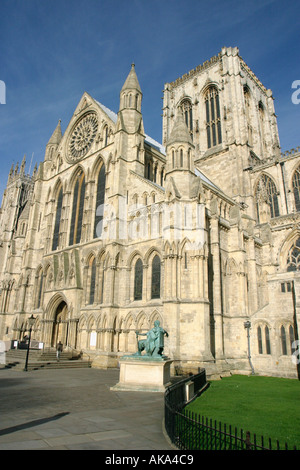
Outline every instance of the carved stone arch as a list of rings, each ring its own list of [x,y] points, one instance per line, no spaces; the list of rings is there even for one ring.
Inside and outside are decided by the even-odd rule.
[[[92,330],[90,329],[96,330],[97,323],[94,313],[92,313],[88,316],[87,321],[87,330]]]
[[[95,250],[91,250],[87,255],[84,260],[84,266],[89,266],[92,259],[98,260],[97,259],[97,254],[93,251]]]
[[[226,262],[225,272],[227,276],[233,275],[237,273],[238,270],[236,262],[233,258],[228,258]]]
[[[150,327],[151,329],[153,326],[155,321],[158,320],[160,322],[160,326],[163,326],[163,320],[162,316],[158,310],[156,308],[151,314],[149,319]]]
[[[191,244],[190,240],[186,237],[180,242],[179,243],[178,249],[178,253],[181,257],[187,250],[188,252],[191,248]]]
[[[78,330],[80,331],[84,329],[85,330],[87,329],[88,319],[87,314],[85,313],[81,315],[79,319],[78,326]]]
[[[82,164],[76,164],[76,165],[67,183],[67,187],[69,191],[72,191],[76,182],[78,175],[83,174],[86,179],[86,171],[83,166]]]
[[[167,257],[171,252],[171,246],[169,241],[167,240],[164,245],[164,253]]]
[[[105,159],[103,155],[99,153],[95,159],[95,160],[92,166],[90,176],[91,180],[92,180],[96,181],[100,170],[103,165],[106,169]]]
[[[129,256],[127,262],[127,266],[130,270],[132,268],[138,258],[140,258],[143,262],[143,257],[140,251],[138,250],[134,250]]]
[[[124,326],[126,329],[130,327],[128,326],[135,325],[136,325],[136,317],[132,311],[129,311],[125,317],[124,322]]]
[[[298,225],[294,227],[292,231],[288,233],[288,234],[279,247],[277,255],[277,261],[283,272],[287,269],[287,257],[288,253],[291,248],[296,242],[299,237],[300,239],[300,225],[299,227]]]
[[[136,326],[137,330],[148,330],[149,328],[149,320],[147,317],[147,316],[144,311],[142,311],[138,313],[136,320]]]
[[[137,324],[136,317],[133,313],[134,312],[130,312],[126,315],[124,325],[126,334],[125,343],[125,350],[129,352],[136,352],[137,348],[137,342],[135,332],[137,328],[136,327]]]
[[[200,93],[201,98],[204,99],[205,96],[209,89],[214,88],[216,89],[219,94],[222,90],[221,86],[220,85],[217,81],[210,79],[212,78],[207,78],[207,79],[203,87],[201,88]]]
[[[49,320],[53,320],[55,319],[56,311],[59,305],[63,302],[68,306],[68,302],[64,294],[62,293],[57,293],[53,295],[53,296],[49,301],[46,307],[45,312],[45,318]]]
[[[151,262],[155,255],[158,255],[162,263],[162,255],[160,251],[157,247],[152,247],[150,248],[149,248],[145,255],[144,259],[146,264],[148,264]]]

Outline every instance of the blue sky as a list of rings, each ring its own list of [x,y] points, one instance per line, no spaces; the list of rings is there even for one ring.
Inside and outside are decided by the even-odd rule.
[[[6,84],[6,105],[0,104],[0,198],[3,193],[11,165],[21,161],[25,153],[27,157],[26,170],[43,160],[46,145],[60,118],[63,133],[82,95],[86,91],[113,111],[118,112],[120,90],[134,61],[143,94],[142,109],[146,134],[161,142],[162,126],[162,91],[165,83],[174,80],[219,52],[223,46],[238,46],[241,56],[267,88],[271,88],[274,96],[282,151],[299,146],[300,105],[293,104],[291,100],[293,81],[300,80],[300,30],[299,1],[285,0],[236,1],[160,0],[1,0],[0,10],[0,79]]]

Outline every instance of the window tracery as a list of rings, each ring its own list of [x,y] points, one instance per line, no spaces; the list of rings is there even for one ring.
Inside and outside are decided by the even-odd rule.
[[[208,148],[210,148],[219,144],[222,142],[221,123],[219,95],[218,91],[216,87],[210,87],[205,95],[206,119],[207,144]]]

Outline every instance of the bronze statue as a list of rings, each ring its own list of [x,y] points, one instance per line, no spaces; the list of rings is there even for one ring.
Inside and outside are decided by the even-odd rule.
[[[149,357],[158,358],[162,357],[163,353],[164,343],[164,338],[165,334],[168,338],[168,334],[160,325],[160,323],[157,319],[154,323],[154,327],[146,333],[140,333],[136,330],[136,337],[141,336],[146,336],[146,339],[138,340],[138,351],[133,355],[137,356],[141,356],[142,351],[146,352],[145,356]]]

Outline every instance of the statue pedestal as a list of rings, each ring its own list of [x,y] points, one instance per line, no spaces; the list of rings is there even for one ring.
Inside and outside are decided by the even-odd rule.
[[[120,360],[120,372],[119,381],[115,386],[111,387],[111,390],[118,391],[131,391],[154,392],[165,392],[166,387],[170,385],[170,368],[172,361],[165,357],[160,358],[156,358],[144,356],[123,356]]]

